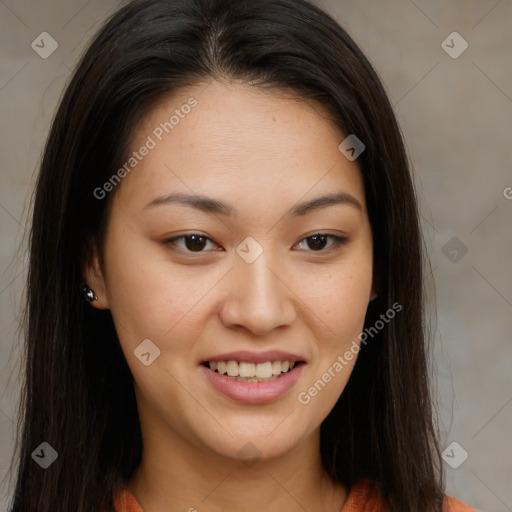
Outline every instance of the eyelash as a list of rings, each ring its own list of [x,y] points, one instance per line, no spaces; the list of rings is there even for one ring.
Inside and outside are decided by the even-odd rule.
[[[305,252],[320,253],[329,253],[334,250],[335,250],[348,242],[348,238],[344,237],[320,232],[318,232],[302,239],[297,243],[300,243],[309,239],[319,236],[330,238],[334,240],[334,242],[329,248],[316,251],[310,250]],[[212,242],[215,243],[212,239],[206,236],[199,233],[191,233],[183,235],[164,240],[164,245],[175,245],[176,240],[186,239],[195,236],[197,236]],[[191,254],[201,254],[209,251],[199,251],[195,252],[184,249],[185,250],[181,249],[185,252]]]

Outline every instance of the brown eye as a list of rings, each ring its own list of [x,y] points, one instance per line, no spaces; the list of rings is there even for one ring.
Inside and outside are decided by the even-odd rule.
[[[347,242],[349,240],[345,237],[341,237],[339,236],[321,233],[317,233],[317,234],[304,238],[299,244],[306,241],[307,245],[311,252],[327,252],[340,246]],[[332,239],[333,243],[326,249],[325,248],[328,239]]]
[[[210,238],[200,234],[190,234],[186,235],[183,235],[169,239],[164,242],[167,244],[171,244],[177,246],[182,250],[186,252],[193,252],[195,253],[208,252],[203,250],[209,241],[210,242],[215,243]],[[183,241],[184,243],[179,247],[178,241]]]
[[[174,245],[184,252],[193,253],[199,253],[210,252],[205,249],[209,242],[218,246],[211,238],[198,233],[192,234],[182,235],[169,239],[165,240],[165,244],[170,245]],[[311,236],[306,237],[300,241],[298,245],[306,241],[308,247],[307,252],[328,252],[335,249],[349,240],[345,237],[322,233],[317,233]],[[334,241],[325,249],[329,239]]]

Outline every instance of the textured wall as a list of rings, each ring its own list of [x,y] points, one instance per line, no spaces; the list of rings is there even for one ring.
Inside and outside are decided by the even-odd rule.
[[[413,1],[409,0],[364,1],[324,0],[318,1],[339,20],[365,52],[381,76],[399,118],[414,169],[420,200],[424,233],[433,271],[429,279],[438,315],[433,320],[438,378],[438,393],[444,439],[448,492],[484,512],[512,511],[512,371],[512,274],[510,260],[512,252],[512,149],[512,66],[510,56],[512,44],[512,4],[510,0]],[[20,336],[17,330],[26,268],[25,245],[28,206],[40,154],[59,95],[83,47],[105,17],[119,5],[112,1],[4,1],[0,2],[0,108],[2,117],[0,151],[0,479],[4,479],[0,502],[0,509],[4,510],[13,440],[20,367]],[[45,59],[54,44],[48,36],[36,37],[47,31],[58,44],[58,48]]]

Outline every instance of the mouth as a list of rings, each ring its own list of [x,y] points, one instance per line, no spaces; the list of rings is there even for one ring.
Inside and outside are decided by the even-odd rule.
[[[299,356],[278,351],[257,354],[249,352],[241,351],[241,352],[212,356],[207,360],[203,360],[198,367],[212,388],[234,402],[253,405],[269,403],[278,400],[286,394],[294,387],[301,375],[307,362]]]
[[[266,361],[258,363],[242,361],[230,360],[227,361],[221,360],[219,361],[204,361],[201,365],[218,374],[239,382],[258,383],[271,382],[290,372],[296,367],[304,365],[305,361],[287,360]]]

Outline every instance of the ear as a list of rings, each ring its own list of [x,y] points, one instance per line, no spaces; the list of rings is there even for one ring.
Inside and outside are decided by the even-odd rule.
[[[98,298],[98,299],[90,304],[97,309],[109,309],[109,305],[107,295],[107,289],[100,260],[99,252],[96,243],[89,241],[85,247],[83,257],[82,271],[84,278],[86,284],[94,291]]]

